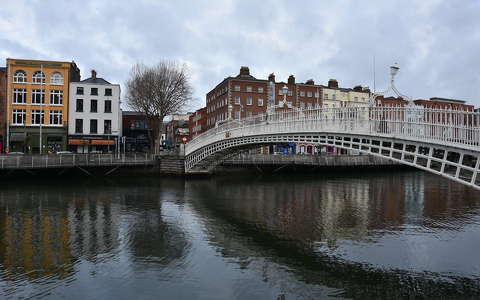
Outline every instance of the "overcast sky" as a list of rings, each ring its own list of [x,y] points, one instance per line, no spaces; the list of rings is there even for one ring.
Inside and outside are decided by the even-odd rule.
[[[137,62],[153,64],[163,59],[174,59],[185,63],[189,67],[196,98],[195,109],[205,104],[205,94],[225,77],[238,74],[240,66],[249,66],[252,75],[264,79],[273,71],[278,81],[285,80],[292,73],[301,83],[312,77],[316,83],[326,84],[329,78],[337,79],[341,87],[352,87],[359,84],[373,87],[373,56],[376,56],[376,86],[378,91],[388,87],[388,67],[397,61],[401,68],[395,83],[400,91],[414,98],[449,97],[466,100],[480,107],[480,1],[440,1],[432,0],[410,1],[292,1],[268,0],[264,1],[242,0],[203,1],[111,0],[52,1],[48,0],[0,0],[0,60],[4,66],[6,57],[74,61],[79,65],[83,78],[90,77],[90,69],[96,69],[99,76],[111,82],[124,85],[132,65]]]

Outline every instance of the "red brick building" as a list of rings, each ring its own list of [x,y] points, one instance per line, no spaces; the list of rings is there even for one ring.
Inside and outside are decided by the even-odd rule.
[[[443,98],[437,97],[433,97],[428,100],[419,99],[414,101],[415,104],[423,106],[427,108],[445,109],[449,109],[467,111],[471,111],[475,110],[473,105],[464,104],[467,102],[462,100]]]
[[[397,98],[393,97],[389,97],[379,96],[375,98],[376,104],[376,106],[395,106],[393,107],[402,106],[406,106],[408,103],[409,102],[400,97]]]
[[[1,67],[0,70],[0,153],[4,153],[4,148],[6,133],[6,121],[7,101],[6,97],[7,85],[7,71],[5,67]]]
[[[206,95],[206,130],[215,127],[215,123],[230,119],[240,119],[254,116],[266,112],[268,105],[278,105],[280,101],[283,101],[282,87],[287,86],[288,90],[286,97],[286,101],[291,105],[299,108],[318,107],[322,106],[322,85],[315,85],[314,81],[311,79],[304,83],[296,83],[294,75],[290,75],[287,82],[276,82],[274,73],[270,74],[267,79],[258,79],[251,75],[248,67],[241,67],[238,75],[234,77],[227,77]]]
[[[189,140],[190,140],[196,136],[206,131],[206,113],[207,109],[205,108],[201,108],[196,111],[190,115],[189,120]]]

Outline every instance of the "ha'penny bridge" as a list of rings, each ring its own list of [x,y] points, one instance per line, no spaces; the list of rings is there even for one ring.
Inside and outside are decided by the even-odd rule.
[[[343,149],[356,151],[380,157],[446,177],[452,180],[480,189],[479,167],[480,163],[480,113],[476,112],[442,109],[433,109],[410,105],[402,107],[350,107],[279,111],[256,116],[240,120],[229,120],[198,136],[185,145],[185,172],[190,174],[211,172],[218,164],[245,151],[269,144],[305,142],[321,146],[332,146]]]

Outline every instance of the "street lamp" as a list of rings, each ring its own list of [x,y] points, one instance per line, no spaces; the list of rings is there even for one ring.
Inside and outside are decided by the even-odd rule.
[[[378,93],[374,91],[370,96],[370,106],[376,106],[376,98],[380,96],[385,96],[388,92],[392,91],[397,95],[395,96],[400,97],[408,101],[408,105],[413,105],[413,101],[410,97],[405,95],[398,91],[399,90],[395,87],[395,83],[394,80],[400,68],[398,64],[396,62],[394,65],[390,66],[390,76],[391,74],[390,84],[389,88],[385,91],[381,92],[378,92]]]

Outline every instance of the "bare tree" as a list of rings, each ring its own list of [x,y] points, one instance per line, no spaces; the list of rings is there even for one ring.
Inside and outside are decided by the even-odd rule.
[[[130,77],[126,84],[127,89],[126,96],[127,105],[132,109],[144,113],[152,130],[149,134],[150,143],[153,147],[152,152],[156,154],[160,147],[161,134],[163,131],[163,121],[166,116],[181,112],[186,109],[192,99],[192,88],[189,81],[188,72],[186,66],[170,61],[162,61],[155,66],[149,67],[139,63],[136,64],[132,67]]]

